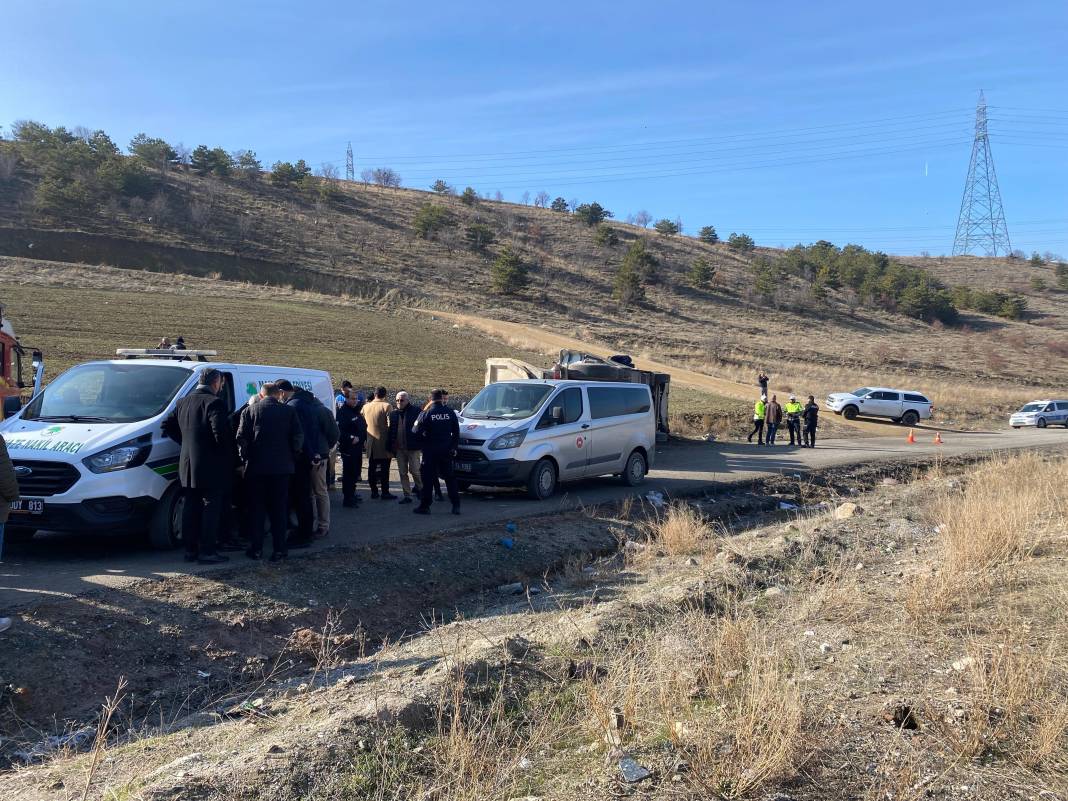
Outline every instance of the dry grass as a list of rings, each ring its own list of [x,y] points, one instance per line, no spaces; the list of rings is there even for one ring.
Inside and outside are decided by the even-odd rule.
[[[683,501],[675,501],[668,506],[665,512],[660,514],[646,526],[650,548],[674,556],[696,554],[715,547],[718,538],[714,528],[694,507]]]

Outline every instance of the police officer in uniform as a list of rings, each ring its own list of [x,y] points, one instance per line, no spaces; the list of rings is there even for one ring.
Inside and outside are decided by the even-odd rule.
[[[803,409],[802,404],[798,402],[796,396],[791,394],[788,401],[784,407],[790,439],[790,445],[802,445],[801,417]]]
[[[420,414],[413,428],[416,434],[422,440],[421,465],[422,488],[419,505],[413,511],[418,514],[429,514],[433,496],[433,488],[437,486],[439,476],[444,479],[453,514],[460,514],[459,496],[453,471],[452,459],[459,444],[459,424],[457,414],[445,404],[443,392],[439,389],[432,392],[432,404]]]

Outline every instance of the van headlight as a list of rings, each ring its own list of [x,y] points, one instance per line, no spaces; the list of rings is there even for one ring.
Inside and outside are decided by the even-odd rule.
[[[524,429],[522,430],[508,433],[494,439],[489,446],[490,450],[501,450],[517,448],[524,440],[528,430]]]
[[[151,439],[149,434],[120,444],[83,459],[83,464],[93,473],[106,473],[140,466],[146,461],[151,449]]]

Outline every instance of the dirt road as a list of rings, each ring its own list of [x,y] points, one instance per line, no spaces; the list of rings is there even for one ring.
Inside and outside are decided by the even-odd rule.
[[[883,436],[852,440],[827,440],[814,450],[778,446],[772,449],[734,442],[711,443],[689,442],[671,444],[658,449],[656,466],[640,492],[659,491],[669,495],[691,493],[772,473],[791,477],[809,470],[856,463],[929,457],[936,452],[951,455],[1032,447],[1068,447],[1068,430],[1012,431],[947,435],[945,445],[935,446],[926,434],[920,444],[908,446],[899,427],[880,426]],[[25,544],[8,544],[0,570],[0,610],[6,611],[51,597],[73,596],[191,572],[208,573],[212,568],[185,564],[179,554],[154,552],[129,539],[88,539],[71,535],[44,534]],[[504,537],[504,522],[560,510],[618,500],[629,492],[614,479],[600,478],[569,485],[552,500],[540,503],[526,499],[520,491],[477,492],[464,496],[462,516],[448,515],[447,505],[436,505],[430,517],[413,516],[410,506],[367,500],[359,510],[342,509],[336,496],[331,538],[316,544],[312,552],[339,547],[356,548],[479,524],[500,525]],[[228,567],[251,564],[239,552]]]

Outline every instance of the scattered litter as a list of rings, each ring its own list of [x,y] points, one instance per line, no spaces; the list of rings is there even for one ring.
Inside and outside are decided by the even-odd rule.
[[[50,736],[27,749],[16,751],[15,756],[24,762],[31,763],[43,759],[58,750],[65,749],[80,751],[89,747],[96,738],[97,730],[95,726],[87,726],[68,734],[57,736]]]
[[[198,669],[197,674],[200,678],[209,678],[212,674],[209,672],[199,670]]]
[[[542,588],[536,585],[531,585],[526,591],[531,595],[537,595],[542,592]]]
[[[715,442],[716,438],[714,434],[710,433],[703,436],[704,441],[709,442]]]
[[[517,531],[517,524],[513,521],[507,521],[505,527],[505,531],[510,534],[515,534]]]
[[[308,606],[313,608],[317,606],[318,602],[314,599],[309,599],[308,602]]]
[[[628,540],[624,546],[624,551],[634,552],[638,552],[643,551],[647,548],[646,544],[637,542],[632,540]]]
[[[505,548],[511,550],[514,546],[514,540],[510,537],[506,537],[499,540],[499,544]]]
[[[967,656],[952,662],[952,668],[956,671],[962,671],[975,665],[976,661],[972,656]]]
[[[781,501],[778,504],[779,511],[780,510],[786,511],[791,510],[796,510],[799,508],[798,505],[789,502]]]
[[[793,477],[800,480],[802,477],[803,476],[799,473],[795,473],[794,475],[793,473]]]
[[[833,650],[833,646],[827,642],[823,642],[820,646],[821,653],[828,653]]]
[[[528,770],[531,768],[532,764],[531,760],[526,757],[522,757],[518,763],[518,768],[521,770]]]
[[[656,508],[664,507],[665,503],[663,493],[656,491],[649,491],[645,496],[645,498],[650,504]]]
[[[624,781],[628,783],[636,783],[644,780],[650,778],[652,774],[649,770],[638,763],[633,758],[624,756],[619,762],[619,768]]]
[[[814,637],[815,635],[815,631],[811,630],[807,630],[804,632],[804,636],[809,637]]]
[[[523,593],[524,589],[522,582],[515,582],[508,584],[502,585],[497,588],[498,593],[506,595],[517,595]]]

